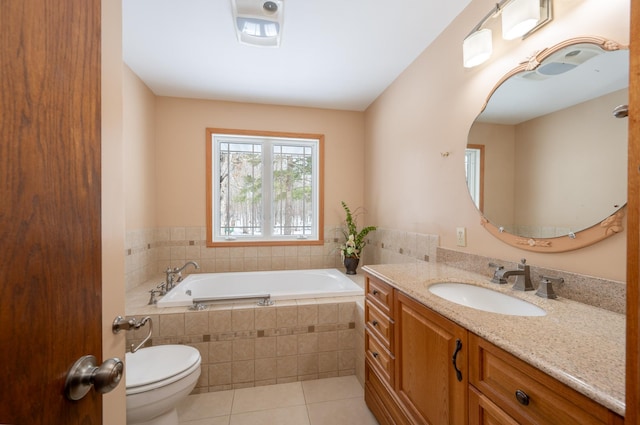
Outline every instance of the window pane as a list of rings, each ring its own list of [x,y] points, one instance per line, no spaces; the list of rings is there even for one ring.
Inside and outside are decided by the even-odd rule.
[[[313,228],[313,206],[312,202],[313,150],[310,146],[300,145],[288,145],[275,144],[273,148],[273,209],[274,215],[272,233],[276,235],[290,235],[307,236],[312,234]]]
[[[220,159],[220,200],[219,204],[220,220],[220,234],[226,236],[250,235],[254,236],[262,234],[262,153],[260,144],[246,143],[230,143],[222,142],[219,149]]]
[[[465,152],[465,166],[467,185],[473,201],[477,208],[480,209],[480,149],[475,149],[467,148]]]

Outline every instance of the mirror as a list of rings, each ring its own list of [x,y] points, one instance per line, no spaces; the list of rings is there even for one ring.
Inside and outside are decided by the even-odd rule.
[[[467,145],[465,167],[470,194],[482,217],[482,223],[492,234],[511,245],[538,252],[560,252],[584,247],[621,231],[627,187],[627,120],[618,118],[626,114],[615,108],[628,103],[629,51],[616,43],[598,38],[576,38],[538,53],[502,78],[490,94],[484,108],[471,127]]]

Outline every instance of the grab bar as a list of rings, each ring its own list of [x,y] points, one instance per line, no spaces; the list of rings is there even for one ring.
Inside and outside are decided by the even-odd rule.
[[[143,326],[148,322],[149,324],[149,329],[148,333],[144,339],[136,346],[132,343],[130,347],[131,353],[135,353],[139,349],[151,338],[153,330],[152,327],[152,320],[150,316],[145,317],[138,322],[135,317],[127,320],[121,316],[117,316],[112,325],[112,331],[115,335],[121,331],[119,330],[136,330]]]
[[[228,297],[209,297],[193,298],[193,302],[195,309],[199,305],[210,302],[225,301],[243,300],[252,299],[260,299],[257,304],[260,306],[269,306],[274,304],[274,302],[271,298],[271,294],[246,294],[248,295],[243,295]]]

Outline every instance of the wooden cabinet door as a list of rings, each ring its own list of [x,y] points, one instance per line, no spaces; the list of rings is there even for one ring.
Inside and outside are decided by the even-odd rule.
[[[468,379],[467,374],[467,331],[463,328],[427,308],[398,291],[395,304],[396,331],[395,336],[396,369],[395,390],[404,407],[413,415],[416,423],[435,425],[466,424],[468,419],[467,402]],[[452,361],[457,350],[455,367]],[[456,372],[456,367],[460,374],[460,381]]]

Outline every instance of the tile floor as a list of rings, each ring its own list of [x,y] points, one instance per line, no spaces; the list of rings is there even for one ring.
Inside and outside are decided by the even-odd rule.
[[[181,425],[377,425],[378,423],[364,402],[364,390],[354,375],[344,377],[330,378],[240,389],[191,395],[177,408]]]

